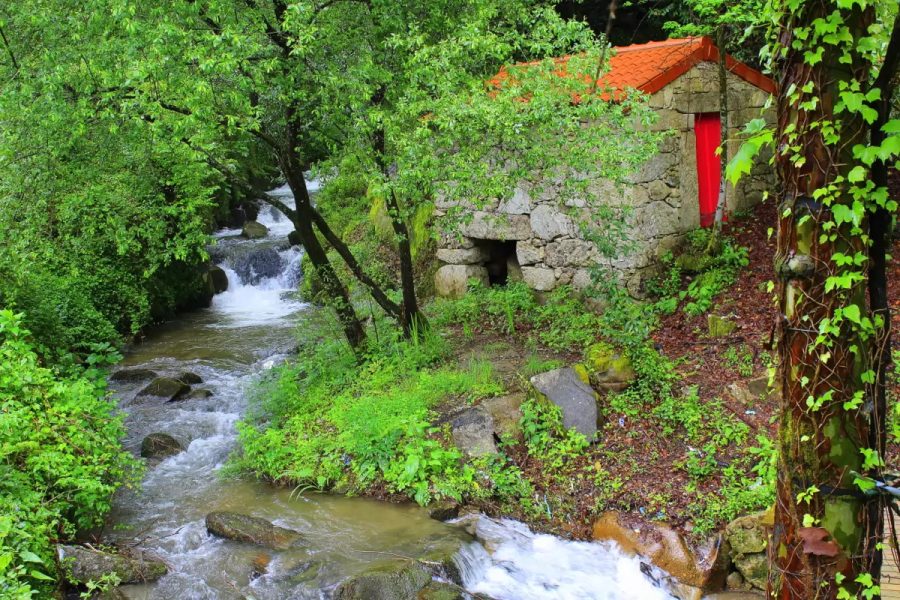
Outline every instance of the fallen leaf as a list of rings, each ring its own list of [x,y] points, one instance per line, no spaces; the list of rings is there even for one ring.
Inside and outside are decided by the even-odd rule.
[[[828,531],[820,527],[803,527],[798,531],[798,536],[803,542],[803,549],[804,553],[820,556],[835,557],[840,553],[840,548],[834,541],[829,539],[830,535]]]

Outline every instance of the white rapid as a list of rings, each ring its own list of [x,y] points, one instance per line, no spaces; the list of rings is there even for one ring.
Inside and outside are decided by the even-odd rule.
[[[614,544],[567,541],[551,535],[533,533],[522,523],[506,519],[496,520],[481,516],[471,525],[478,540],[463,547],[456,560],[461,571],[465,588],[470,592],[484,594],[496,600],[540,600],[549,598],[571,600],[666,600],[672,597],[658,586],[644,571],[661,580],[665,575],[642,564],[637,558],[626,556]]]
[[[111,383],[126,417],[128,447],[137,453],[145,436],[156,431],[172,435],[186,450],[149,466],[140,489],[123,491],[117,498],[105,540],[140,547],[164,559],[171,572],[156,583],[121,587],[127,599],[162,600],[330,598],[340,582],[395,556],[422,557],[438,549],[456,551],[467,590],[499,600],[564,599],[657,600],[668,596],[640,571],[640,563],[605,545],[567,542],[551,536],[531,534],[521,523],[480,519],[473,538],[461,526],[436,522],[419,507],[276,488],[254,480],[222,477],[222,468],[236,447],[236,424],[248,407],[247,396],[255,379],[262,377],[273,364],[289,356],[304,333],[298,326],[299,316],[312,308],[297,297],[302,251],[286,243],[291,224],[266,207],[258,219],[270,229],[268,238],[250,241],[239,238],[234,230],[219,232],[212,256],[228,275],[228,290],[216,296],[210,309],[184,315],[152,332],[145,341],[130,350],[122,368],[141,367],[169,377],[190,370],[204,380],[192,387],[212,393],[173,402],[143,397],[138,393],[149,381]],[[251,514],[300,531],[305,542],[299,547],[278,553],[208,535],[204,522],[207,512],[227,510]],[[293,202],[288,189],[279,188],[270,192],[289,204]]]

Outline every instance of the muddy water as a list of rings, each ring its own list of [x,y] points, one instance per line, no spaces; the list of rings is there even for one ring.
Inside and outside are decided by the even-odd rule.
[[[220,471],[236,444],[235,425],[245,411],[252,382],[285,357],[296,343],[298,314],[311,309],[292,294],[299,280],[300,249],[287,247],[284,239],[291,225],[270,212],[259,217],[270,229],[269,238],[250,242],[235,238],[236,231],[221,231],[215,255],[229,277],[229,291],[217,296],[209,309],[187,315],[157,330],[129,353],[122,368],[140,366],[171,377],[186,370],[198,374],[204,382],[193,387],[211,390],[210,398],[166,402],[135,397],[145,382],[114,386],[127,419],[129,448],[137,453],[142,439],[151,432],[167,432],[184,445],[186,451],[149,467],[141,488],[118,495],[108,537],[155,553],[170,565],[170,574],[154,584],[123,587],[129,599],[329,598],[337,584],[379,562],[399,556],[419,557],[437,548],[460,548],[457,559],[467,588],[500,599],[550,598],[649,599],[669,597],[641,573],[638,560],[621,556],[613,547],[596,544],[577,544],[530,533],[521,524],[484,520],[478,524],[479,542],[458,527],[433,521],[419,508],[272,487],[255,481],[222,477]],[[304,533],[304,543],[296,549],[274,553],[207,535],[203,517],[213,510],[231,510],[259,516]],[[290,203],[290,195],[283,189],[275,191]],[[261,576],[259,564],[268,564]]]

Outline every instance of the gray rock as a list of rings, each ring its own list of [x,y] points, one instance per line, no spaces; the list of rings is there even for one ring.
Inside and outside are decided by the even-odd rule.
[[[275,550],[285,550],[297,545],[302,539],[301,533],[293,530],[277,526],[264,519],[239,513],[224,511],[218,511],[207,514],[205,521],[207,530],[210,534],[236,541],[249,543]]]
[[[334,593],[335,600],[416,600],[419,592],[431,582],[432,577],[420,564],[407,560],[399,560],[371,568],[365,572],[350,579],[341,584]]]
[[[594,249],[593,245],[586,241],[574,239],[563,239],[546,244],[544,262],[551,267],[580,267],[589,265],[594,253]]]
[[[492,240],[522,240],[531,237],[531,227],[528,215],[509,215],[495,214],[482,211],[475,211],[470,222],[460,224],[459,230],[461,234],[470,238]]]
[[[467,265],[484,263],[488,258],[488,252],[482,247],[475,246],[467,249],[438,249],[436,255],[439,260],[449,264]]]
[[[175,379],[189,385],[198,384],[203,382],[202,378],[195,373],[188,371],[184,371],[176,376]]]
[[[531,199],[529,194],[518,186],[514,192],[513,196],[507,200],[501,201],[497,209],[498,212],[506,214],[513,214],[517,215],[526,214],[531,210]]]
[[[540,238],[548,241],[564,235],[571,236],[575,235],[576,231],[573,221],[569,216],[563,213],[558,209],[546,204],[542,204],[534,208],[530,215],[530,227],[536,235]]]
[[[148,435],[142,440],[140,453],[141,457],[152,459],[160,459],[175,455],[183,451],[184,447],[173,437],[167,433],[156,432]]]
[[[268,234],[268,228],[264,225],[261,224],[256,221],[247,221],[244,225],[241,234],[244,237],[248,239],[256,239],[265,238]]]
[[[214,294],[217,294],[226,291],[228,287],[228,282],[227,275],[221,267],[217,266],[211,266],[208,271],[208,275],[211,288]]]
[[[556,277],[553,269],[537,267],[522,266],[522,273],[523,281],[532,289],[538,291],[550,291],[556,287]]]
[[[560,407],[562,413],[563,425],[568,428],[573,428],[586,437],[589,441],[593,441],[597,433],[597,396],[591,387],[584,383],[574,369],[566,367],[533,376],[530,380],[531,384],[538,393],[554,404]]]
[[[524,395],[520,393],[490,398],[483,401],[480,406],[489,413],[493,422],[494,431],[501,439],[505,437],[519,440],[522,436],[520,421],[522,416],[521,405],[524,399]]]
[[[126,368],[120,369],[112,373],[109,377],[110,381],[131,383],[149,380],[159,377],[158,373],[150,369],[135,367],[133,368]]]
[[[535,246],[528,241],[521,241],[516,244],[516,256],[520,265],[532,265],[543,261],[545,249]]]
[[[486,268],[482,266],[470,265],[444,265],[435,272],[435,290],[438,296],[453,298],[459,298],[463,296],[467,290],[470,278],[480,281],[484,285],[488,285],[488,272]]]
[[[268,246],[264,247],[253,248],[248,251],[244,251],[237,253],[229,259],[229,263],[242,282],[255,285],[263,279],[275,277],[282,273],[285,263],[277,247]]]
[[[744,516],[734,520],[726,526],[724,536],[727,542],[731,559],[735,567],[749,584],[758,589],[765,589],[768,575],[768,567],[766,551],[772,516],[771,510]]]
[[[64,571],[66,580],[77,585],[82,585],[92,581],[100,581],[103,577],[115,574],[122,584],[141,583],[155,580],[167,574],[168,570],[165,564],[160,560],[140,552],[134,556],[126,556],[117,553],[101,551],[80,546],[66,545],[58,545],[57,550]]]
[[[187,399],[205,399],[213,396],[213,392],[211,390],[203,388],[198,388],[200,389],[193,390],[188,394]]]
[[[137,398],[153,397],[158,398],[162,398],[168,401],[176,400],[186,395],[190,390],[190,386],[181,381],[172,378],[164,377],[159,377],[154,380],[137,394]]]
[[[489,412],[480,406],[465,410],[452,420],[452,435],[454,443],[465,455],[474,457],[497,453],[497,448],[493,437],[494,429],[494,422]]]
[[[649,183],[647,187],[649,198],[654,201],[659,201],[663,200],[669,196],[672,190],[661,180],[654,180]]]

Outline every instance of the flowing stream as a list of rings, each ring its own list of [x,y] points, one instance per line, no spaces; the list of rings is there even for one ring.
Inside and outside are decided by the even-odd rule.
[[[144,437],[153,431],[171,434],[186,450],[149,467],[141,488],[118,494],[107,538],[139,546],[161,557],[170,566],[170,573],[153,584],[124,586],[121,590],[131,599],[243,599],[329,598],[341,581],[395,556],[420,557],[441,548],[453,547],[466,590],[500,600],[558,599],[660,600],[671,597],[642,572],[639,560],[623,556],[611,545],[569,542],[551,536],[533,534],[520,523],[479,518],[468,529],[430,519],[425,511],[414,505],[394,505],[371,500],[279,489],[248,479],[223,478],[219,473],[236,443],[235,425],[245,410],[252,381],[289,354],[297,339],[296,315],[310,308],[294,296],[300,277],[301,249],[287,247],[286,236],[292,224],[276,213],[263,210],[258,219],[270,229],[268,238],[251,241],[240,239],[236,230],[220,230],[213,257],[228,274],[229,290],[216,296],[210,309],[188,314],[157,329],[128,353],[122,368],[142,367],[170,377],[189,370],[204,379],[193,387],[212,391],[208,398],[193,397],[171,403],[136,395],[146,382],[112,383],[126,417],[129,448],[137,453]],[[304,543],[298,548],[277,553],[208,535],[204,515],[213,510],[228,510],[251,514],[304,533]],[[288,203],[294,202],[286,187],[272,191]]]

